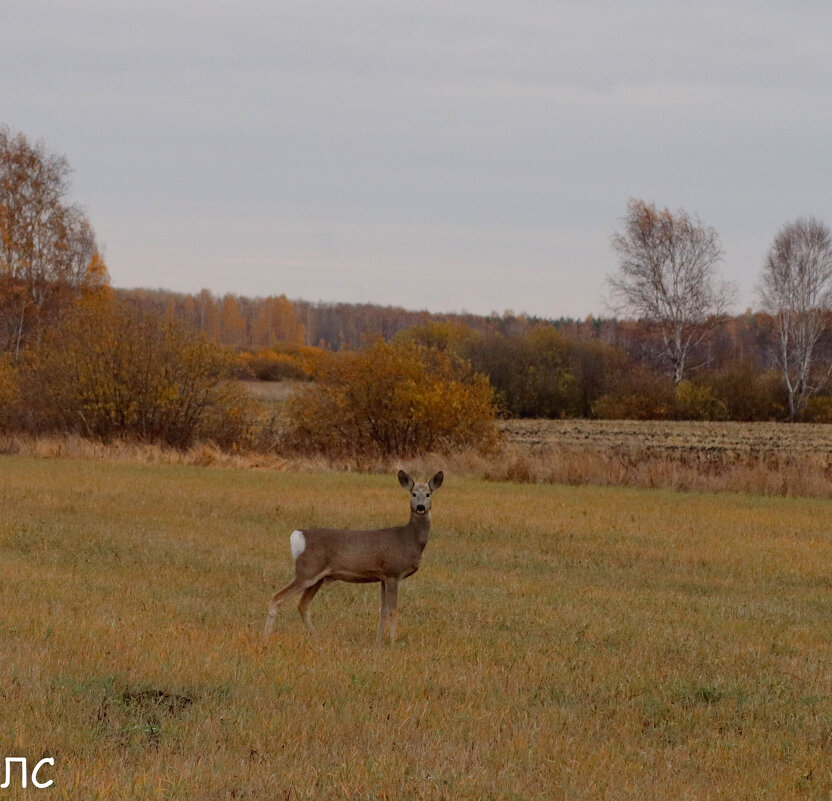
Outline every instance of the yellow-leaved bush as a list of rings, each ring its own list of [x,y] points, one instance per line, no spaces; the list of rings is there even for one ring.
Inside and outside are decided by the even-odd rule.
[[[483,448],[496,440],[494,392],[485,376],[472,374],[466,363],[449,354],[413,343],[392,344],[380,340],[358,351],[308,352],[305,367],[314,382],[299,389],[285,404],[286,444],[295,450],[330,455],[390,455],[407,456],[430,452],[443,452],[468,447]]]
[[[255,353],[243,351],[238,355],[241,376],[247,378],[253,378],[264,381],[299,380],[306,378],[304,368],[305,354],[317,350],[302,346],[289,346],[280,350],[273,348],[261,348]]]
[[[127,303],[114,300],[111,294],[101,293],[79,300],[58,326],[46,332],[40,345],[31,351],[20,375],[21,397],[26,399],[26,428],[35,431],[62,431],[105,440],[123,436],[181,447],[198,440],[211,440],[227,448],[241,444],[248,436],[256,412],[252,401],[233,378],[235,358],[205,337],[159,315],[138,311]]]

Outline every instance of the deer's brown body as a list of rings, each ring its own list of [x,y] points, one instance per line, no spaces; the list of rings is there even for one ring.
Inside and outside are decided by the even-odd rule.
[[[304,622],[311,631],[309,604],[324,583],[331,581],[358,583],[381,582],[381,600],[377,640],[381,639],[385,625],[389,621],[391,642],[395,641],[397,621],[397,600],[398,582],[416,572],[429,537],[430,525],[431,493],[441,486],[444,476],[440,471],[427,483],[417,484],[403,471],[399,471],[398,477],[401,484],[411,495],[410,521],[405,526],[363,531],[315,528],[294,531],[290,538],[290,546],[295,563],[295,577],[290,583],[273,595],[266,624],[266,635],[270,634],[278,608],[291,594],[302,593],[298,608]]]
[[[408,524],[404,526],[370,531],[347,531],[335,529],[305,529],[301,532],[305,540],[305,547],[296,560],[296,572],[309,576],[324,573],[327,580],[338,580],[348,582],[371,582],[382,581],[392,576],[403,578],[416,572],[429,537],[430,521],[413,513]]]

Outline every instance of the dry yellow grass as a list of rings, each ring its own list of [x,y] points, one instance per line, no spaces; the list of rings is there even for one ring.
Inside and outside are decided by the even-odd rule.
[[[832,426],[809,424],[578,420],[508,420],[499,425],[507,443],[501,458],[482,464],[479,474],[487,478],[538,482],[609,485],[717,492],[722,491],[832,498]]]
[[[779,454],[798,455],[815,454],[832,460],[832,425],[799,423],[760,422],[748,423],[699,421],[570,420],[513,419],[502,421],[499,426],[510,442],[532,449],[551,445],[570,452],[591,450],[615,452],[620,455],[641,458],[649,456],[683,458],[690,455],[702,460],[720,462],[747,457],[769,458]]]
[[[246,380],[240,382],[249,394],[258,400],[274,405],[280,404],[293,394],[299,387],[303,386],[304,382],[287,380],[281,381],[266,381]]]
[[[427,472],[439,457],[455,475],[496,481],[633,487],[832,498],[832,426],[769,424],[722,424],[722,430],[707,423],[643,423],[628,421],[507,421],[501,424],[505,440],[486,454],[473,450],[438,457],[429,455],[415,460],[414,466]],[[332,458],[254,451],[224,451],[211,444],[198,444],[184,451],[131,441],[115,441],[106,445],[74,436],[32,437],[21,435],[0,435],[0,453],[30,455],[45,458],[68,458],[118,463],[189,465],[315,472],[350,471],[377,473],[391,471],[399,461],[394,458]]]
[[[405,519],[407,501],[392,475],[317,474],[110,463],[0,456],[0,690],[0,756],[55,757],[53,798],[68,799],[743,799],[828,798],[832,785],[832,577],[831,505],[828,501],[484,482],[450,475],[434,506],[434,534],[419,572],[400,591],[400,643],[373,649],[377,587],[337,585],[325,588],[312,607],[319,634],[310,642],[294,609],[284,610],[268,647],[260,639],[269,592],[291,575],[288,533],[303,525],[374,526]],[[26,797],[7,789],[3,798]]]

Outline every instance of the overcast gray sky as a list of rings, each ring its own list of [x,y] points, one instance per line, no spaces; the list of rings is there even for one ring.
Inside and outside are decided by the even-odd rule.
[[[85,207],[100,238],[114,284],[261,295],[282,293],[311,300],[371,302],[442,311],[521,311],[548,316],[602,314],[605,274],[616,268],[609,242],[631,196],[690,212],[718,230],[725,252],[723,275],[739,285],[739,308],[757,304],[753,290],[766,249],[780,224],[810,213],[832,222],[832,5],[827,2],[538,2],[314,0],[228,3],[5,0],[0,28],[0,121],[65,155],[74,169],[72,197]]]

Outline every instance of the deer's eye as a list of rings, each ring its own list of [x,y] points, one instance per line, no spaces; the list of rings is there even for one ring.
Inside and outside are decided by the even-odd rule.
[[[416,493],[414,492],[410,493],[412,494],[412,497],[416,497]]]
[[[430,497],[430,493],[426,493],[426,497],[430,498],[428,497]]]

